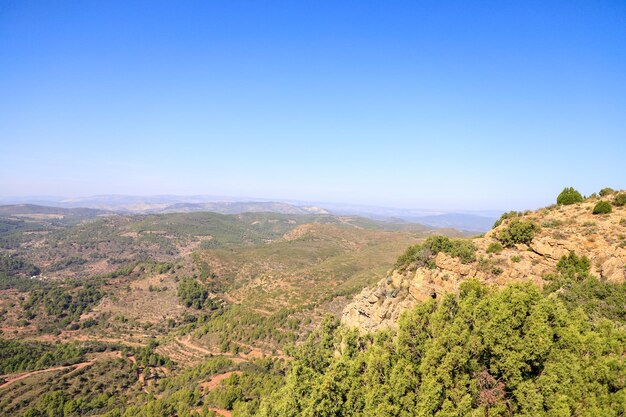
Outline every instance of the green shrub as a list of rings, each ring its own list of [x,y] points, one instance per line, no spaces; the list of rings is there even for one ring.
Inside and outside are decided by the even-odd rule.
[[[615,193],[615,192],[616,191],[609,187],[606,187],[601,190],[600,189],[599,195],[602,197]]]
[[[498,242],[493,242],[491,243],[490,243],[486,250],[487,253],[498,253],[502,251],[503,249],[502,244]]]
[[[402,271],[411,266],[434,268],[434,258],[439,252],[443,252],[450,256],[458,258],[465,264],[475,261],[475,253],[476,249],[472,242],[468,240],[458,239],[451,239],[445,236],[431,236],[423,243],[411,246],[398,259],[395,265],[396,268]]]
[[[530,244],[535,234],[540,231],[540,227],[535,223],[531,221],[525,221],[517,219],[513,219],[507,228],[503,230],[498,234],[497,239],[506,247],[510,247],[516,244]]]
[[[511,257],[511,261],[514,263],[519,263],[521,261],[521,257],[517,255]]]
[[[571,279],[575,279],[577,277],[585,277],[589,275],[590,268],[591,264],[590,260],[585,256],[579,257],[572,251],[570,251],[569,255],[563,255],[557,264],[557,269],[562,275]]]
[[[210,293],[209,288],[205,285],[200,283],[193,278],[185,277],[179,283],[177,289],[178,297],[181,303],[186,307],[191,307],[197,309],[207,308],[211,310],[217,308],[216,302],[210,298]]]
[[[619,193],[621,194],[617,194],[614,199],[613,204],[617,206],[622,206],[626,205],[626,193]]]
[[[502,214],[500,218],[495,222],[492,228],[495,228],[502,224],[504,220],[512,218],[514,218],[522,216],[522,213],[517,211],[510,211]]]
[[[612,211],[612,207],[610,203],[605,201],[599,201],[595,206],[593,210],[593,214],[607,214],[611,212]]]
[[[583,202],[583,198],[581,194],[576,190],[572,187],[567,187],[557,196],[557,205],[568,205]]]
[[[597,327],[578,309],[569,310],[561,299],[544,295],[533,285],[510,285],[496,292],[476,283],[466,281],[461,286],[459,295],[445,295],[440,303],[434,300],[420,304],[400,319],[396,338],[385,334],[358,336],[336,327],[299,346],[287,374],[287,382],[262,399],[258,415],[270,417],[303,416],[548,416],[566,415],[615,416],[623,414],[625,389],[623,347],[626,334],[623,328],[602,322]],[[615,298],[616,304],[624,299]]]

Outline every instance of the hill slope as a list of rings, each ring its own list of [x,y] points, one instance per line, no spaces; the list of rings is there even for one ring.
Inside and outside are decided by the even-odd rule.
[[[421,265],[419,259],[404,265],[398,264],[376,287],[363,290],[344,311],[343,322],[350,326],[356,326],[366,330],[374,330],[395,325],[403,312],[430,298],[450,292],[458,292],[459,285],[468,278],[476,278],[489,284],[503,285],[510,282],[531,281],[541,286],[546,283],[545,277],[557,273],[557,266],[560,260],[571,252],[590,260],[590,273],[605,281],[620,283],[626,280],[626,207],[613,207],[611,214],[593,215],[593,209],[599,200],[594,198],[579,204],[549,207],[533,212],[514,214],[482,237],[471,240],[473,256],[470,262],[441,251],[429,254],[428,265]],[[509,243],[511,226],[523,234],[523,225],[535,224],[538,228],[532,232],[533,236],[528,242]]]

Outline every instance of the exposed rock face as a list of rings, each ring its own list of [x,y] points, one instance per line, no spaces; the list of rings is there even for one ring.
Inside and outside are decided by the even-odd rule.
[[[541,228],[529,245],[517,245],[511,248],[504,248],[500,253],[486,253],[487,247],[496,240],[498,233],[509,224],[508,220],[482,237],[473,239],[476,249],[477,261],[465,265],[458,259],[440,252],[434,259],[436,266],[432,269],[423,267],[407,272],[392,271],[373,288],[364,289],[343,311],[342,322],[351,327],[358,327],[367,332],[387,327],[395,327],[401,314],[426,299],[457,291],[461,282],[469,278],[476,278],[490,284],[501,285],[515,281],[532,281],[541,286],[544,282],[543,277],[547,274],[556,273],[556,265],[560,258],[572,251],[581,256],[587,256],[591,261],[591,272],[601,279],[612,282],[623,282],[626,278],[626,207],[613,207],[613,213],[606,215],[593,215],[592,210],[598,199],[592,199],[583,203],[569,206],[554,206],[525,214],[522,219],[535,221]]]

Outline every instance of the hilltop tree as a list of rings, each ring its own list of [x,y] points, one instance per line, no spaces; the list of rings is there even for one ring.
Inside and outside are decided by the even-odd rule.
[[[593,214],[607,214],[611,212],[612,211],[612,207],[610,203],[605,201],[599,201],[595,206],[593,210]]]
[[[559,195],[557,198],[557,205],[568,205],[583,202],[583,198],[581,194],[576,190],[572,187],[566,187]]]
[[[506,247],[510,247],[516,244],[530,244],[532,241],[536,233],[540,231],[540,228],[535,222],[522,220],[516,218],[510,222],[510,224],[497,235],[497,239]]]
[[[615,196],[613,203],[616,206],[622,206],[626,205],[626,193],[620,193]]]
[[[604,187],[606,188],[601,189],[599,193],[600,196],[602,197],[615,193],[615,190],[609,187]]]

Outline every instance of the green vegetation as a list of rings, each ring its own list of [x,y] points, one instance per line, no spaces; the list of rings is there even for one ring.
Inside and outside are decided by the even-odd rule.
[[[430,268],[434,268],[434,258],[438,253],[442,252],[452,257],[459,258],[462,263],[470,263],[476,260],[475,252],[476,248],[470,240],[456,239],[451,239],[445,236],[431,236],[423,243],[414,245],[408,248],[398,259],[395,265],[396,269],[403,270],[425,266]]]
[[[148,345],[141,348],[132,349],[131,351],[135,359],[135,365],[144,368],[148,367],[152,367],[163,366],[167,368],[172,368],[172,363],[169,359],[162,356],[156,353],[155,349],[158,345],[157,341],[153,339],[148,344]]]
[[[493,228],[495,228],[501,225],[505,220],[514,218],[522,216],[522,213],[517,211],[510,211],[502,214],[500,218],[494,223]]]
[[[8,390],[0,391],[0,409],[8,416],[37,417],[74,417],[98,415],[119,416],[120,410],[126,408],[131,395],[137,400],[141,401],[144,395],[137,386],[138,374],[132,367],[130,361],[119,358],[98,361],[89,366],[79,370],[67,370],[55,372],[50,372],[30,378],[31,384],[16,383]]]
[[[222,386],[218,390],[214,390],[206,397],[205,402],[223,409],[233,410],[233,415],[242,416],[250,415],[258,409],[261,399],[268,396],[282,387],[285,381],[284,376],[285,369],[282,361],[269,358],[254,361],[250,366],[245,367],[242,374],[233,374],[223,382]]]
[[[486,253],[500,253],[503,249],[503,247],[501,243],[497,242],[493,242],[489,244],[486,250]]]
[[[40,273],[40,269],[34,265],[27,261],[19,257],[15,256],[11,256],[0,254],[0,274],[4,274],[8,276],[13,276],[19,274],[25,275],[29,277]]]
[[[213,342],[218,345],[221,351],[236,353],[243,350],[249,345],[265,347],[268,352],[276,348],[280,348],[297,341],[301,332],[301,327],[304,321],[295,309],[282,309],[270,315],[247,310],[245,306],[231,305],[206,318],[198,321],[197,326],[196,336]]]
[[[350,331],[343,331],[327,322],[310,340],[296,351],[283,387],[263,400],[257,412],[240,416],[254,415],[265,417],[330,416],[507,416],[512,415],[540,417],[575,415],[617,417],[626,413],[626,363],[625,358],[626,332],[605,320],[593,325],[581,310],[569,310],[562,301],[542,295],[539,289],[531,284],[511,285],[501,290],[492,290],[472,281],[463,284],[459,298],[449,295],[440,302],[433,300],[422,304],[402,317],[396,338],[385,332],[362,336]]]
[[[619,193],[621,194],[617,194],[614,199],[613,204],[620,207],[626,205],[626,193]]]
[[[583,198],[581,194],[576,190],[572,187],[567,187],[557,196],[557,205],[569,205],[583,202]]]
[[[549,283],[545,288],[546,293],[555,293],[573,309],[580,308],[597,321],[605,318],[626,324],[626,283],[613,283],[600,280],[590,273],[591,261],[585,256],[579,257],[573,251],[562,257],[557,264],[557,274],[551,274],[544,277]]]
[[[612,207],[610,203],[605,201],[600,201],[594,206],[593,210],[593,214],[607,214],[611,212],[612,211]]]
[[[33,318],[42,313],[55,318],[52,322],[52,328],[64,327],[73,322],[77,322],[82,314],[88,311],[99,302],[103,295],[101,289],[91,283],[74,283],[74,285],[62,286],[49,286],[32,290],[29,297],[22,305],[29,318]]]
[[[41,281],[18,275],[10,276],[0,272],[0,290],[12,289],[16,289],[21,292],[26,292],[31,290],[35,288],[39,288],[45,285]]]
[[[615,192],[615,190],[609,187],[604,187],[606,188],[601,189],[599,193],[600,197],[602,197],[616,193]]]
[[[85,349],[81,348],[74,344],[66,344],[54,345],[38,342],[9,340],[0,338],[0,374],[5,374],[22,371],[37,370],[59,365],[67,365],[77,363],[84,360]]]
[[[460,294],[438,296],[405,313],[397,329],[364,334],[343,327],[323,314],[340,312],[350,296],[381,278],[404,248],[395,265],[401,271],[434,267],[437,254],[444,253],[481,272],[481,276],[501,282],[511,261],[531,264],[538,256],[506,250],[507,256],[478,256],[473,241],[433,235],[419,244],[419,230],[397,224],[384,227],[372,221],[319,216],[256,214],[232,216],[181,213],[155,216],[111,216],[69,226],[35,219],[22,223],[0,217],[0,245],[15,245],[0,255],[0,318],[6,339],[0,339],[0,373],[42,370],[0,390],[0,414],[31,417],[216,417],[228,410],[235,417],[341,417],[582,416],[624,417],[626,407],[626,286],[592,276],[590,259],[570,253],[562,258],[542,289],[527,283],[496,289],[469,280],[461,284]],[[502,216],[485,252],[497,255],[507,246],[531,242],[540,229],[525,213],[509,212]],[[579,228],[590,235],[616,223],[554,220],[552,209],[545,209],[543,226],[556,236],[566,224],[568,236]],[[625,245],[625,231],[620,227],[610,244]],[[34,266],[41,265],[43,280],[29,278]],[[101,340],[102,346],[93,347],[83,340]],[[35,337],[57,343],[34,342]],[[98,308],[79,322],[99,302]],[[23,233],[38,228],[42,233]]]
[[[506,247],[510,247],[516,244],[530,244],[532,241],[536,233],[540,232],[540,228],[535,222],[523,220],[513,219],[505,229],[501,230],[497,236],[497,239]]]
[[[179,283],[177,289],[178,297],[180,301],[184,306],[199,309],[207,308],[211,310],[216,309],[219,305],[216,301],[211,298],[208,286],[200,283],[195,278],[184,277]]]

